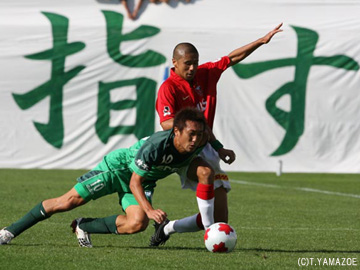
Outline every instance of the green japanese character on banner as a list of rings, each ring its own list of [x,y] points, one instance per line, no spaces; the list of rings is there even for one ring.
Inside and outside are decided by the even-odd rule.
[[[166,62],[166,57],[161,54],[151,50],[145,52],[138,55],[128,55],[124,54],[120,51],[120,47],[123,42],[143,39],[146,38],[151,37],[159,33],[160,29],[152,26],[142,25],[129,33],[123,34],[122,32],[123,24],[123,20],[124,16],[122,14],[112,11],[102,11],[105,17],[107,24],[107,50],[110,57],[116,62],[124,66],[131,67],[148,67],[157,66]]]
[[[96,131],[100,139],[103,143],[107,143],[111,136],[119,134],[133,134],[139,139],[152,134],[154,132],[155,120],[155,106],[156,82],[150,79],[144,78],[137,78],[130,80],[126,80],[114,82],[99,82],[98,110],[98,118],[96,124]],[[158,66],[166,62],[166,57],[159,53],[151,50],[145,52],[138,55],[127,55],[122,53],[120,49],[122,42],[139,40],[154,36],[160,32],[160,29],[151,26],[143,25],[128,33],[123,34],[123,15],[113,11],[102,11],[106,19],[107,31],[107,50],[110,57],[117,63],[123,66],[138,68]],[[125,110],[123,109],[136,108],[136,123],[132,126],[124,126],[110,127],[110,114],[111,110]],[[114,89],[132,85],[136,86],[137,100],[123,100],[115,103],[111,103],[110,98],[110,91]]]
[[[245,79],[253,77],[266,71],[278,68],[290,66],[295,66],[295,77],[293,81],[286,83],[274,92],[266,101],[266,108],[269,113],[275,120],[286,132],[286,133],[280,145],[271,155],[276,156],[282,155],[288,153],[293,149],[304,132],[305,112],[306,88],[307,81],[310,69],[314,65],[325,65],[348,70],[359,70],[359,66],[357,62],[348,56],[342,55],[328,56],[330,57],[320,56],[315,57],[314,54],[318,40],[318,33],[309,29],[292,26],[296,33],[298,38],[298,46],[296,58],[290,58],[246,64],[238,64],[232,67],[238,76]],[[284,111],[276,106],[276,102],[285,95],[290,95],[291,108],[289,112]]]
[[[86,67],[82,65],[71,69],[65,72],[65,61],[67,56],[77,53],[85,48],[85,44],[81,42],[67,42],[69,20],[65,17],[54,13],[42,12],[49,20],[52,26],[53,48],[38,53],[25,56],[26,58],[34,60],[47,60],[51,61],[51,76],[49,80],[32,90],[24,94],[13,94],[15,101],[21,109],[25,110],[30,108],[47,97],[50,97],[49,122],[46,124],[34,122],[36,128],[44,139],[53,146],[61,149],[64,139],[63,106],[63,89],[66,83],[79,74]],[[99,85],[98,118],[96,124],[96,131],[101,141],[106,143],[111,136],[118,134],[133,134],[139,139],[153,133],[155,124],[155,100],[156,82],[150,79],[140,77],[135,79],[110,83],[100,82]],[[119,13],[111,11],[103,11],[106,20],[107,40],[107,50],[109,55],[114,61],[123,66],[134,68],[153,67],[165,63],[166,59],[163,55],[154,51],[150,50],[138,55],[130,55],[122,54],[120,48],[121,42],[139,40],[153,36],[161,32],[158,28],[144,25],[126,34],[122,34],[123,22],[123,15]],[[136,108],[136,122],[134,126],[126,126],[110,127],[110,110],[121,110],[132,107]],[[126,85],[132,85],[136,86],[137,100],[125,100],[111,103],[108,94],[111,89],[124,86]]]
[[[101,141],[106,144],[111,136],[118,134],[134,134],[139,139],[150,135],[154,133],[155,113],[154,113],[156,90],[156,81],[146,78],[137,78],[135,79],[104,83],[105,82],[99,82],[98,103],[98,108],[96,125],[96,131]],[[134,125],[121,125],[114,127],[110,127],[110,116],[111,110],[123,110],[130,109],[135,107],[136,111],[136,120]],[[135,85],[136,89],[136,100],[122,100],[112,103],[110,93],[113,90]]]
[[[50,79],[46,82],[32,90],[24,94],[12,94],[16,102],[21,109],[25,110],[33,106],[45,98],[50,96],[49,122],[46,124],[34,122],[35,127],[46,141],[57,148],[62,148],[64,137],[63,110],[63,89],[64,85],[81,72],[86,66],[78,66],[66,72],[65,71],[65,60],[67,56],[77,53],[85,48],[85,44],[81,42],[67,43],[68,25],[68,19],[58,14],[43,12],[43,13],[50,21],[52,28],[53,44],[53,48],[45,51],[30,55],[25,56],[26,58],[34,60],[47,60],[51,61],[51,71]]]

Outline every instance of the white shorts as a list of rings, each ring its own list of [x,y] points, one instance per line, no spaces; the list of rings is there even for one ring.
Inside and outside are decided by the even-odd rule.
[[[218,188],[222,186],[225,188],[228,193],[232,189],[227,175],[220,167],[220,159],[217,153],[208,142],[207,144],[199,155],[201,157],[212,167],[215,172],[215,176],[214,189]],[[177,172],[179,175],[181,180],[181,184],[183,189],[191,189],[196,191],[197,186],[198,182],[188,179],[187,174],[188,166],[182,168]]]

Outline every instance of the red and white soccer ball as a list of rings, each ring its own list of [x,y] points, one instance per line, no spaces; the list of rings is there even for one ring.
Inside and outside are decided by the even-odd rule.
[[[235,248],[237,241],[237,235],[233,227],[226,223],[220,222],[211,225],[205,232],[204,239],[206,248],[211,252],[231,252]]]

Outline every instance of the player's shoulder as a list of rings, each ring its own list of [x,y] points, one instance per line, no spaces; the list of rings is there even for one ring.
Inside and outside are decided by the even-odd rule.
[[[146,141],[151,144],[154,148],[159,150],[165,148],[171,138],[171,136],[173,131],[171,128],[170,130],[160,131],[157,132],[150,136]]]
[[[169,91],[174,91],[174,89],[176,86],[176,81],[170,77],[164,81],[161,85],[159,89],[159,93],[161,91],[166,91],[164,92]]]
[[[228,56],[224,56],[222,57],[215,59],[217,60],[207,62],[200,65],[199,68],[200,69],[205,69],[214,68],[220,65],[221,66],[225,65],[227,66],[230,62],[230,58]]]
[[[168,150],[172,142],[171,143],[172,135],[172,130],[168,130],[166,131],[160,131],[155,133],[149,137],[147,139],[142,147],[141,151],[143,155],[149,157],[153,160],[153,161],[155,165]]]

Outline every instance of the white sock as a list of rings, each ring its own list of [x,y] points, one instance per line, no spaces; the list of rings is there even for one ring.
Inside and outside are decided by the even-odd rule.
[[[175,232],[181,233],[188,232],[194,232],[202,230],[198,225],[197,222],[197,218],[198,214],[195,214],[195,215],[183,218],[184,219],[177,220],[174,222],[174,226],[173,227]]]
[[[197,201],[200,213],[203,226],[204,226],[205,230],[211,225],[214,223],[214,191],[214,185],[212,184],[206,184],[198,183],[196,193]]]
[[[201,216],[202,223],[205,229],[205,230],[211,225],[214,223],[214,198],[208,200],[204,200],[198,197],[197,196],[197,201],[199,209]]]
[[[170,221],[166,226],[165,224],[164,231],[165,235],[169,235],[174,233],[177,231],[174,228],[174,223],[178,220],[173,220],[175,221]]]

